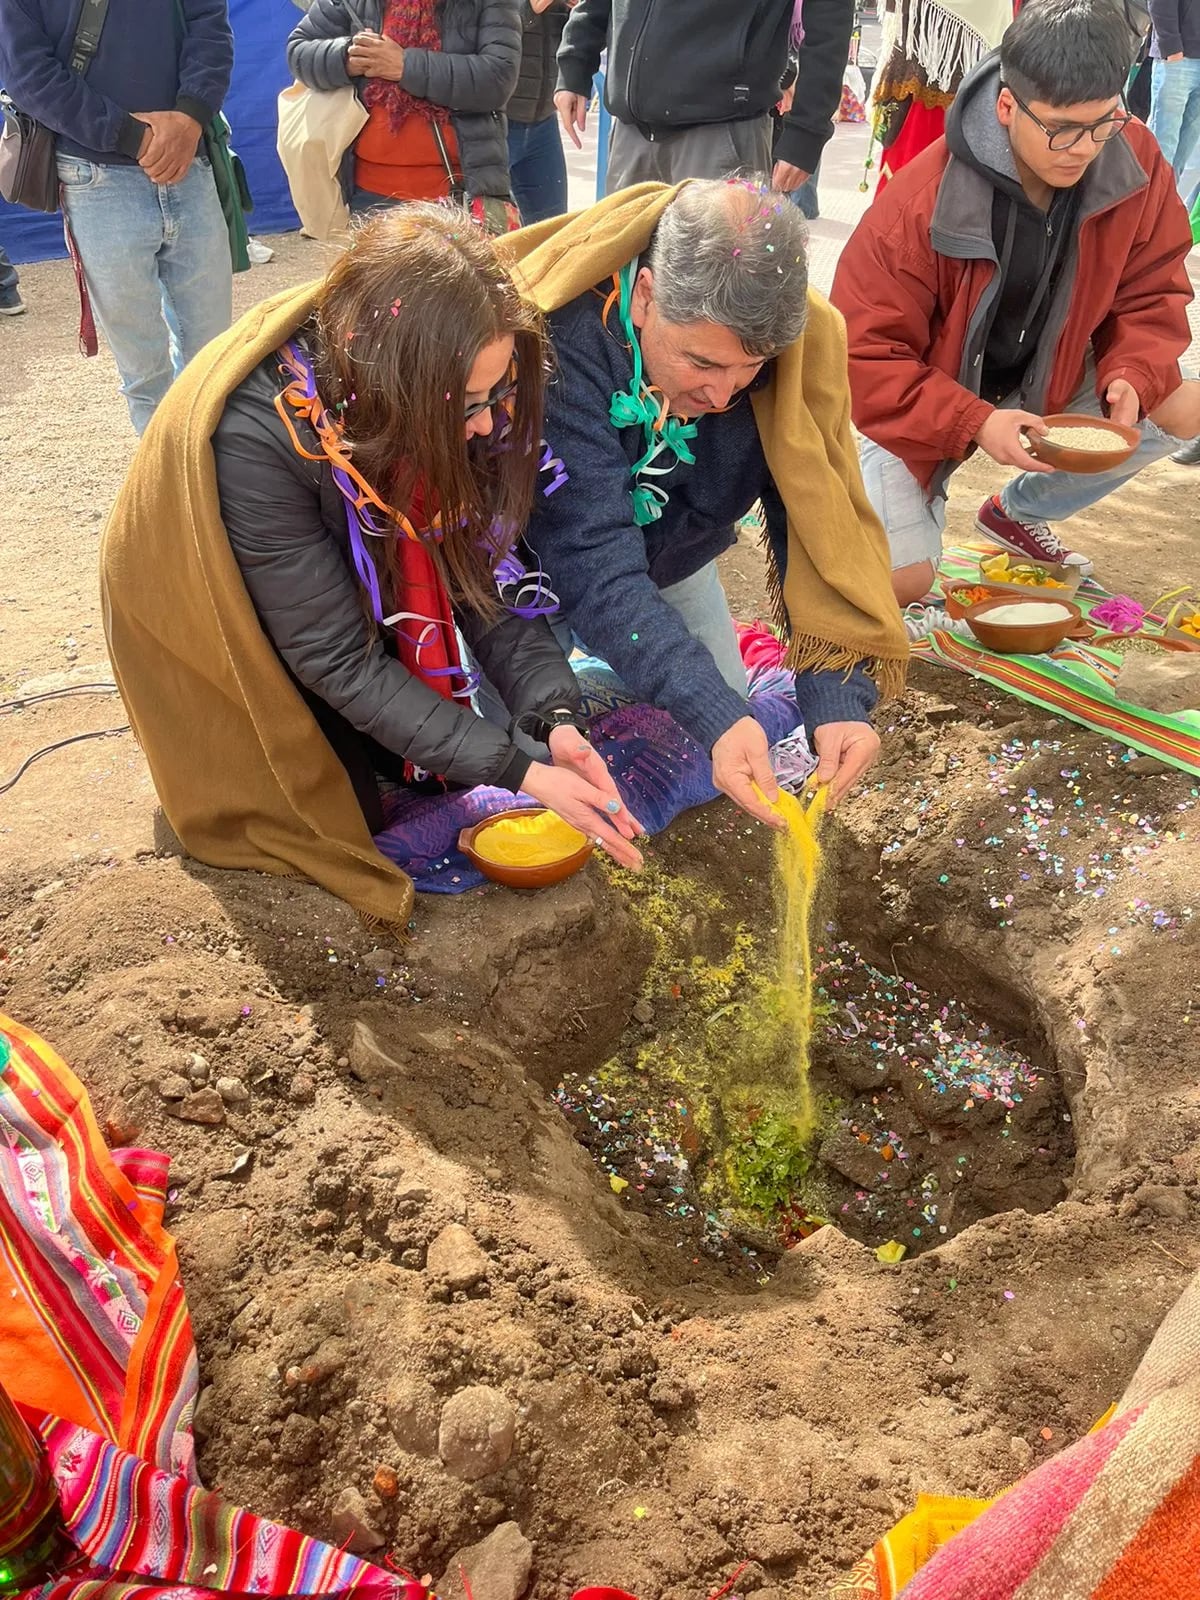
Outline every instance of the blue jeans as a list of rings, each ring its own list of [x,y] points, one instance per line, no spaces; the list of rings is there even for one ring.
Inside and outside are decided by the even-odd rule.
[[[352,193],[348,203],[351,216],[360,216],[376,210],[392,208],[404,202],[363,189],[355,188]]]
[[[16,289],[19,281],[19,277],[16,269],[12,264],[3,248],[0,246],[0,293],[8,292]]]
[[[808,179],[798,188],[790,192],[789,198],[801,211],[803,216],[810,221],[817,220],[819,216],[818,184],[820,177],[820,160]]]
[[[525,225],[564,214],[567,209],[567,173],[557,116],[553,115],[541,121],[528,124],[508,121],[508,146],[512,191]]]
[[[1172,165],[1177,180],[1181,180],[1200,141],[1200,58],[1185,58],[1175,62],[1153,61],[1151,108],[1148,125],[1158,141],[1164,157]]]
[[[178,185],[154,185],[137,165],[97,164],[62,155],[57,162],[64,207],[81,258],[96,321],[114,355],[133,426],[140,436],[173,380],[202,348],[229,327],[232,320],[232,270],[226,225],[208,162],[198,157]]]

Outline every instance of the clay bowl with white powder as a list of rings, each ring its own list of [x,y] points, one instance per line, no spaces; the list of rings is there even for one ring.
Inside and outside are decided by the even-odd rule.
[[[967,611],[966,620],[974,635],[985,648],[1000,654],[1036,654],[1050,651],[1072,633],[1081,623],[1081,610],[1073,602],[1056,598],[1021,598],[1005,596],[981,602]]]
[[[1055,414],[1044,417],[1048,431],[1044,436],[1028,433],[1024,437],[1026,447],[1034,458],[1062,471],[1081,473],[1097,473],[1121,466],[1131,457],[1142,440],[1138,429],[1084,414]]]

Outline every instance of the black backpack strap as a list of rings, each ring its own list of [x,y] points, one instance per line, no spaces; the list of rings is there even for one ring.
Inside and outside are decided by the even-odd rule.
[[[85,75],[98,48],[109,5],[109,0],[82,0],[82,6],[74,38],[69,64],[70,70]]]

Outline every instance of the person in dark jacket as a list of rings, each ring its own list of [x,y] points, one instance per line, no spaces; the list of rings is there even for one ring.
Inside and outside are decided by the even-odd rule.
[[[372,833],[384,825],[379,780],[487,784],[531,794],[631,866],[641,859],[628,842],[640,829],[622,805],[604,763],[585,739],[576,679],[544,616],[506,608],[505,596],[524,584],[514,545],[527,517],[538,469],[546,348],[540,318],[519,297],[482,234],[439,206],[414,202],[366,221],[326,281],[313,319],[231,392],[212,440],[222,524],[262,626],[314,715],[315,723],[346,768]],[[478,668],[499,693],[511,722],[498,727],[471,709]],[[548,748],[549,760],[535,760],[515,742],[518,730]]]
[[[287,42],[287,64],[297,80],[315,90],[329,90],[355,83],[370,117],[355,143],[349,198],[352,212],[413,199],[445,199],[461,185],[469,195],[506,200],[510,193],[505,108],[516,84],[522,44],[518,0],[315,0]]]
[[[815,171],[839,102],[853,24],[853,0],[694,0],[578,0],[567,25],[558,58],[559,86],[556,102],[565,133],[579,146],[596,71],[607,46],[605,100],[614,120],[607,179],[609,193],[644,180],[676,182],[688,177],[720,177],[739,169],[772,173],[773,188],[784,193],[800,187]],[[779,101],[790,49],[803,35],[797,90],[772,155],[772,110]]]
[[[1149,125],[1180,183],[1200,143],[1200,0],[1149,0],[1153,30],[1151,53],[1153,61]]]
[[[522,0],[523,24],[521,67],[517,87],[507,107],[509,155],[513,192],[525,225],[565,213],[567,206],[567,172],[554,100],[557,82],[557,52],[574,0]]]
[[[131,419],[140,435],[176,374],[205,344],[228,327],[232,316],[232,268],[225,220],[200,135],[228,94],[234,46],[224,0],[178,0],[146,5],[143,0],[109,0],[96,53],[83,74],[70,65],[81,0],[0,0],[0,81],[18,107],[54,130],[63,209],[79,253],[97,323],[115,357]]]
[[[526,537],[551,574],[563,608],[554,625],[561,639],[608,663],[634,698],[664,708],[712,758],[713,783],[750,814],[770,824],[774,815],[762,798],[774,791],[765,732],[747,709],[747,676],[716,559],[736,541],[736,524],[761,500],[773,546],[786,547],[789,515],[768,464],[753,403],[754,393],[771,385],[773,359],[798,341],[808,316],[805,224],[799,212],[761,179],[700,181],[686,185],[662,214],[648,252],[628,263],[613,282],[598,284],[549,315],[557,362],[547,396],[546,438],[571,475],[554,496],[537,498]],[[861,662],[847,670],[802,670],[795,675],[795,695],[832,799],[851,786],[873,761],[880,743],[869,722],[876,686]],[[839,448],[823,441],[812,477],[816,497],[833,483]],[[844,354],[838,338],[832,407],[843,406]],[[833,418],[820,414],[815,387],[811,417],[823,431]]]
[[[964,82],[948,117],[947,134],[902,170],[864,216],[841,254],[830,297],[847,321],[852,405],[867,490],[889,536],[897,597],[906,604],[926,594],[939,558],[949,476],[976,449],[1018,474],[980,507],[976,521],[984,538],[1026,561],[1070,564],[1090,573],[1091,562],[1065,545],[1051,524],[1088,507],[1196,433],[1200,385],[1184,382],[1179,362],[1188,346],[1190,228],[1170,170],[1146,128],[1124,111],[1121,96],[1135,42],[1121,11],[1108,0],[1039,0],[1022,8],[1000,45]],[[1141,444],[1122,466],[1099,474],[1056,471],[1030,456],[1025,439],[1047,432],[1046,415],[1081,411],[1140,428]]]

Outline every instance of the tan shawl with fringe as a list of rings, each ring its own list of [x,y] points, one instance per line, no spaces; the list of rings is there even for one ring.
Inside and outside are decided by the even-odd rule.
[[[259,624],[222,525],[211,440],[230,392],[310,317],[320,285],[311,283],[262,302],[200,354],[171,388],[147,431],[105,529],[101,557],[105,625],[116,677],[165,813],[189,853],[212,865],[306,876],[354,906],[366,919],[404,928],[412,908],[412,883],[375,849],[349,781]],[[908,647],[891,589],[886,541],[865,497],[850,429],[845,337],[839,314],[814,293],[805,335],[777,361],[775,380],[753,399],[769,468],[789,510],[789,557],[785,583],[774,595],[792,620],[791,665],[843,669],[865,659],[886,694],[901,684]],[[558,307],[606,279],[644,249],[675,189],[646,184],[613,196],[584,212],[538,225],[497,242],[524,291],[543,309]]]

